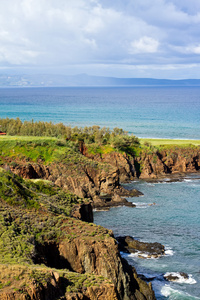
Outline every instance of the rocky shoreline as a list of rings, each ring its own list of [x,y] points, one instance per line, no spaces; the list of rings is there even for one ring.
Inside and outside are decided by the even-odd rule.
[[[42,285],[42,287],[32,285],[32,293],[26,288],[29,298],[23,298],[20,293],[9,292],[7,288],[0,292],[2,299],[24,299],[44,299],[91,300],[95,299],[122,300],[155,300],[155,296],[150,283],[148,284],[138,277],[136,270],[129,265],[120,255],[119,251],[137,252],[140,257],[144,258],[147,252],[147,257],[159,257],[165,254],[164,246],[158,243],[146,243],[138,241],[131,237],[119,237],[115,239],[112,232],[102,229],[91,223],[93,219],[92,210],[97,209],[107,210],[111,207],[125,205],[133,209],[135,205],[128,201],[127,197],[137,197],[143,194],[135,189],[127,190],[121,184],[137,179],[155,181],[166,180],[171,181],[183,179],[185,174],[200,171],[200,154],[198,149],[176,149],[175,153],[171,149],[153,153],[142,153],[138,158],[124,153],[114,152],[106,154],[101,154],[92,155],[88,153],[86,147],[82,147],[82,151],[77,160],[69,160],[68,155],[57,161],[47,164],[40,160],[33,162],[24,158],[1,156],[2,165],[7,174],[17,182],[15,175],[26,180],[40,179],[48,182],[66,192],[70,192],[88,202],[74,205],[70,213],[70,219],[63,217],[60,229],[66,238],[55,239],[48,235],[44,235],[42,241],[37,241],[35,237],[30,240],[34,249],[33,263],[38,265],[43,264],[52,269],[60,270],[61,266],[77,274],[94,274],[94,276],[102,276],[110,281],[90,287],[81,288],[76,292],[68,292],[62,295],[60,282],[65,281],[60,273],[51,275],[49,279],[52,283],[48,286]],[[32,227],[34,216],[29,211],[24,221],[22,213],[6,204],[6,206],[2,197],[1,207],[5,216],[6,226],[16,226],[16,216],[20,216],[22,223],[29,220]],[[63,211],[63,204],[59,207],[51,203],[51,214],[54,212],[59,213]],[[49,197],[41,210],[47,219],[52,217],[49,213],[49,208],[44,211],[45,205],[50,203]],[[45,223],[38,214],[38,225]],[[54,292],[49,292],[53,284],[55,288]],[[10,215],[5,214],[9,206]]]

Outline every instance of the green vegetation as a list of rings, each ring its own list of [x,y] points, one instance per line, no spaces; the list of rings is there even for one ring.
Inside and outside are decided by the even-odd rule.
[[[38,203],[35,199],[35,193],[34,193],[23,184],[23,180],[12,173],[6,172],[2,169],[0,169],[0,198],[7,202],[8,204],[12,205],[16,205],[29,208],[33,208],[37,209],[39,208],[39,204]]]
[[[43,180],[24,180],[20,177],[10,172],[6,172],[4,169],[0,168],[0,199],[4,200],[8,204],[14,206],[18,206],[21,208],[25,208],[38,210],[42,208],[47,210],[56,214],[63,214],[67,216],[70,216],[72,208],[74,207],[74,205],[83,203],[87,201],[87,199],[82,199],[77,196],[72,194],[68,192],[65,192],[56,186],[51,182]]]
[[[143,145],[148,144],[150,144],[154,146],[169,145],[173,145],[187,147],[192,145],[197,146],[199,146],[200,144],[200,140],[186,140],[168,139],[146,139],[142,138],[144,139],[140,139],[140,143]]]
[[[10,157],[13,159],[16,158],[20,160],[23,160],[36,162],[41,159],[45,163],[53,161],[60,155],[64,154],[66,151],[66,142],[56,139],[49,139],[43,138],[30,137],[25,139],[23,138],[9,137],[5,136],[0,138],[0,155]]]
[[[39,286],[43,285],[45,287],[55,281],[55,275],[59,280],[59,284],[60,288],[63,292],[63,296],[66,293],[77,292],[81,292],[88,287],[94,286],[98,286],[102,284],[110,284],[111,282],[103,277],[91,274],[80,274],[72,272],[65,270],[59,270],[40,266],[32,265],[23,265],[18,264],[14,265],[2,264],[0,267],[0,280],[0,293],[3,288],[8,288],[12,291],[17,292],[21,295],[27,295],[27,291],[30,291],[32,285]],[[56,299],[66,299],[64,298],[56,297]]]
[[[52,137],[65,140],[71,142],[71,146],[73,146],[74,150],[77,146],[80,147],[82,142],[88,145],[94,145],[93,150],[96,149],[98,153],[104,153],[105,149],[101,146],[108,146],[116,150],[123,151],[130,153],[134,152],[135,148],[139,147],[139,139],[133,135],[128,135],[128,132],[124,131],[123,129],[115,128],[112,131],[108,128],[101,128],[98,126],[87,127],[81,128],[76,127],[72,128],[61,123],[57,124],[53,124],[52,122],[40,122],[26,121],[23,123],[19,118],[13,119],[5,118],[7,119],[0,119],[1,130],[6,132],[9,136],[26,136],[33,137],[32,139],[25,138],[25,141],[33,143],[35,141],[36,144],[39,143],[39,138],[37,141],[36,136],[41,137],[43,136],[48,137]],[[12,141],[16,140],[16,137],[13,140],[8,137],[4,137],[0,137],[6,142]],[[63,140],[56,142],[62,144],[63,144]],[[42,141],[40,142],[44,144],[46,142]],[[22,144],[23,139],[20,139]],[[42,152],[41,155],[45,155]],[[108,152],[108,147],[106,148]]]
[[[37,245],[47,245],[59,243],[60,240],[69,242],[82,236],[82,241],[86,241],[91,239],[100,240],[110,237],[111,232],[103,227],[90,223],[86,223],[70,217],[71,211],[77,205],[86,201],[72,194],[65,192],[56,186],[50,181],[38,179],[32,180],[25,180],[9,171],[0,168],[0,275],[0,292],[8,288],[13,291],[25,294],[32,283],[45,286],[52,281],[52,272],[56,271],[59,275],[64,293],[79,292],[88,287],[110,283],[104,277],[87,274],[82,275],[64,270],[53,270],[45,266],[40,266],[33,264],[38,261]]]
[[[95,155],[98,154],[104,154],[116,151],[125,152],[129,154],[138,156],[144,146],[148,144],[152,146],[171,145],[183,146],[184,147],[193,145],[197,146],[200,145],[200,140],[184,140],[162,139],[139,139],[133,135],[128,135],[128,133],[122,129],[118,128],[111,130],[108,128],[101,128],[98,126],[80,128],[67,126],[62,123],[54,124],[51,122],[38,122],[28,121],[22,122],[19,118],[15,119],[5,118],[7,119],[0,119],[1,130],[6,132],[8,136],[1,136],[0,141],[4,141],[4,149],[9,148],[16,148],[16,151],[27,157],[30,153],[30,159],[34,161],[39,158],[47,162],[53,161],[59,154],[64,154],[66,147],[76,152],[81,148],[81,143],[87,144],[88,153]],[[13,156],[14,156],[14,153],[8,153]],[[20,135],[20,139],[16,137]]]

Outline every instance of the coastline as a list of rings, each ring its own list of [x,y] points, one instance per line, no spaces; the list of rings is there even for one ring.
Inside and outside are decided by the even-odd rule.
[[[127,153],[118,149],[111,148],[111,146],[103,145],[102,148],[98,147],[91,147],[91,144],[80,143],[73,140],[71,141],[52,138],[32,137],[24,138],[7,136],[0,139],[1,164],[6,171],[25,180],[39,180],[50,183],[66,192],[69,191],[79,197],[90,200],[89,204],[84,204],[77,209],[73,209],[73,213],[72,217],[91,222],[92,218],[87,218],[91,210],[91,204],[93,208],[116,207],[120,205],[125,205],[133,207],[130,211],[135,210],[135,205],[130,202],[125,200],[126,197],[142,195],[134,187],[128,190],[124,189],[122,183],[127,183],[139,178],[147,182],[158,182],[163,181],[170,182],[179,180],[184,178],[185,174],[189,174],[193,172],[199,175],[200,165],[200,161],[199,148],[195,146],[179,146],[165,147],[161,149],[150,145],[141,146],[135,138],[131,141],[135,148],[127,148]],[[82,230],[80,236],[69,242],[60,242],[59,247],[63,252],[67,260],[69,259],[66,249],[79,249],[77,254],[73,251],[74,261],[83,259],[82,247],[80,247],[82,236]],[[123,290],[127,286],[127,290],[133,278],[129,266],[127,275],[129,279],[123,279]],[[96,260],[100,259],[98,246],[105,247],[99,242],[95,244],[95,252]],[[89,234],[89,245],[98,232],[96,229]],[[92,259],[91,253],[88,253],[89,265],[86,263],[86,269],[91,267]],[[71,268],[78,272],[81,264],[78,267],[71,261]],[[49,250],[42,245],[38,249],[46,254]],[[99,269],[99,267],[95,269],[101,275],[107,267]],[[150,286],[145,286],[153,299],[153,293]],[[113,244],[112,247],[116,248],[115,242],[111,239],[108,244]],[[116,282],[115,276],[109,273],[113,281]],[[133,293],[138,293],[137,284]],[[118,288],[118,293],[121,293],[122,287]],[[122,260],[118,256],[114,260]],[[125,299],[123,295],[117,299]],[[121,273],[121,279],[125,276]],[[113,238],[111,233],[109,238]],[[133,151],[131,156],[130,149]],[[138,278],[139,283],[143,285]],[[136,271],[134,273],[137,278]]]
[[[166,255],[159,259],[151,258],[148,252],[144,253],[137,251],[134,253],[125,251],[122,254],[137,270],[141,277],[146,281],[151,281],[153,285],[154,290],[158,299],[189,299],[199,299],[198,288],[199,276],[197,275],[198,267],[198,257],[196,257],[195,266],[192,262],[194,258],[191,258],[192,269],[189,263],[190,260],[189,251],[195,259],[196,254],[192,240],[197,233],[190,227],[195,224],[194,220],[187,224],[187,215],[190,212],[189,207],[198,201],[194,202],[188,197],[184,198],[184,191],[191,186],[190,192],[193,191],[190,197],[195,197],[195,193],[200,181],[200,172],[194,173],[188,173],[171,175],[162,178],[149,180],[135,180],[131,183],[126,183],[125,188],[130,184],[130,188],[134,187],[139,189],[144,193],[144,197],[135,199],[131,197],[130,201],[136,204],[136,209],[128,211],[129,208],[122,207],[117,209],[113,208],[110,212],[95,213],[94,220],[97,224],[102,224],[106,227],[114,230],[114,235],[131,236],[142,242],[148,243],[157,242],[165,246]],[[168,211],[172,211],[174,209],[173,213],[169,215],[169,224],[161,217]],[[155,205],[151,206],[148,204],[152,201],[152,197],[156,192],[160,191],[154,199]],[[159,198],[164,196],[160,190],[165,191],[166,200],[166,204]],[[175,216],[182,221],[176,228]],[[184,208],[186,209],[184,217],[181,215]],[[173,276],[165,281],[167,275]],[[179,198],[175,191],[175,187],[179,193]],[[186,255],[182,247],[186,246]],[[192,235],[189,241],[189,234],[190,230]],[[180,245],[178,247],[174,246],[176,242]],[[187,198],[191,204],[187,205]],[[186,272],[188,276],[180,274]],[[195,206],[190,208],[195,211]],[[127,218],[127,223],[122,221]],[[188,260],[188,267],[185,265]],[[116,221],[111,221],[114,217]],[[152,193],[155,188],[155,193]],[[195,217],[198,218],[198,213]],[[180,210],[180,217],[178,215]],[[186,223],[184,224],[184,218]]]

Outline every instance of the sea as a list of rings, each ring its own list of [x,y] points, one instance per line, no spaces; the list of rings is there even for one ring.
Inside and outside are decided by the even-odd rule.
[[[62,122],[67,125],[80,127],[97,125],[101,127],[122,128],[128,132],[142,138],[191,139],[200,140],[200,87],[87,87],[49,88],[0,88],[0,118],[19,118],[23,120],[46,121],[56,123]],[[145,196],[127,199],[136,204],[136,208],[128,207],[118,207],[112,208],[108,211],[94,211],[94,222],[113,230],[115,236],[130,235],[141,241],[162,243],[166,250],[166,255],[156,259],[141,258],[136,254],[121,253],[136,269],[139,274],[144,276],[151,281],[158,300],[168,299],[173,300],[187,300],[200,299],[200,173],[189,174],[177,181],[172,181],[167,178],[159,182],[147,182],[140,179],[124,185],[128,188],[135,188],[141,191]],[[164,279],[164,275],[171,273],[180,277],[176,282],[169,282]],[[179,275],[181,271],[188,274],[188,278]]]

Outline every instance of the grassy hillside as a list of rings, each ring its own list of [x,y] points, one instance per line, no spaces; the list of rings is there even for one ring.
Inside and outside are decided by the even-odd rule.
[[[80,274],[64,270],[60,270],[46,266],[38,255],[37,250],[38,244],[41,247],[51,243],[53,244],[62,239],[70,241],[80,236],[81,231],[82,238],[86,240],[92,238],[96,240],[101,240],[109,236],[109,231],[100,226],[97,226],[91,223],[86,223],[70,217],[71,209],[77,204],[84,203],[83,199],[69,193],[64,192],[50,182],[41,180],[25,180],[15,175],[0,168],[0,299],[3,293],[18,293],[22,295],[27,295],[27,291],[33,283],[44,288],[51,284],[55,276],[59,277],[59,287],[63,290],[63,295],[67,292],[80,292],[90,286],[99,286],[102,284],[111,284],[108,280],[101,276],[96,276],[92,274]],[[43,263],[41,266],[37,263]]]

